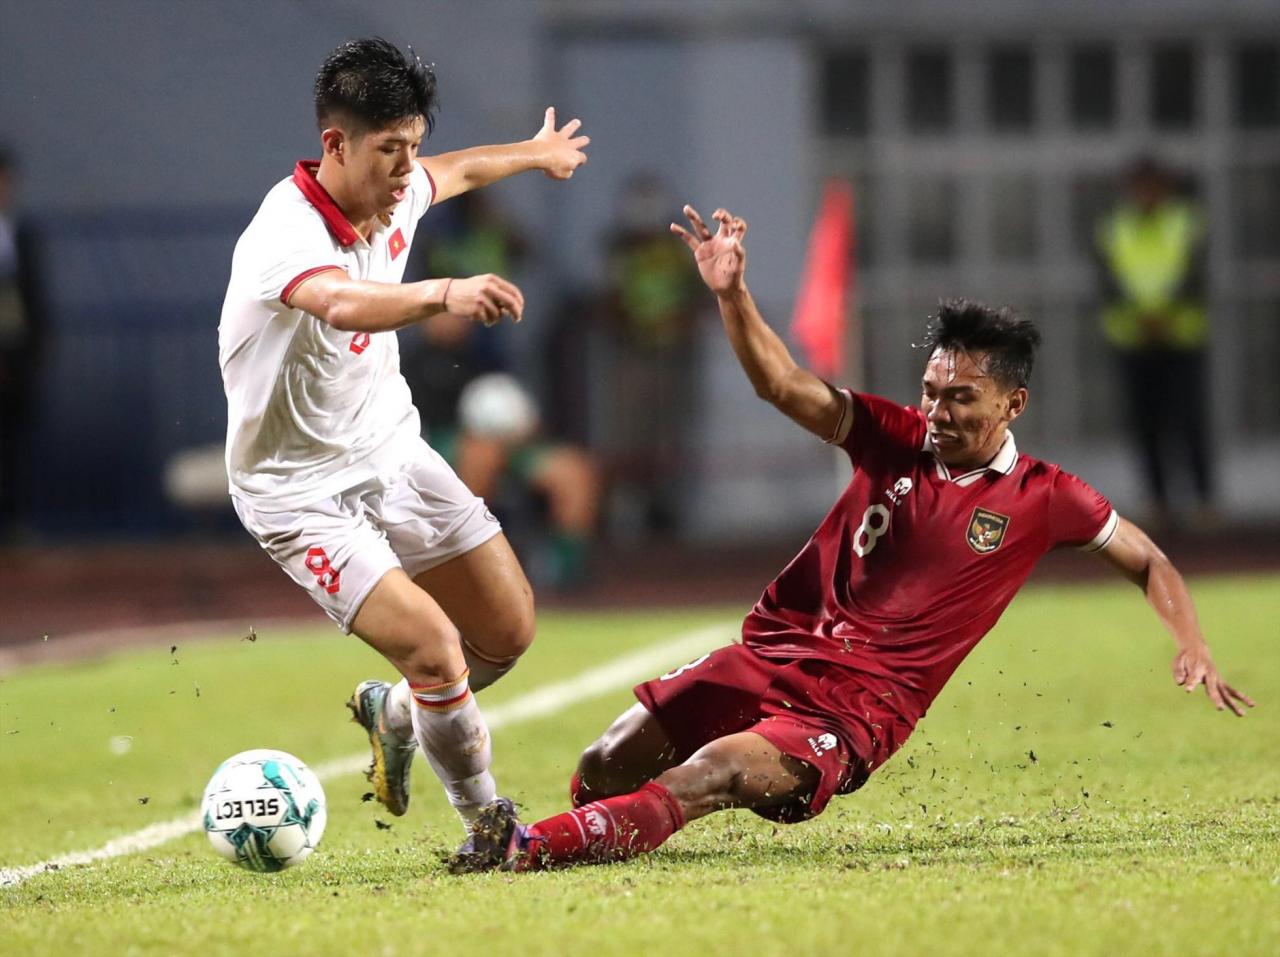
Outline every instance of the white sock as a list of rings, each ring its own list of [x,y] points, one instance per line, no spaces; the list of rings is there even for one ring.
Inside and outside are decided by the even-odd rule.
[[[415,705],[412,709],[412,723],[418,744],[444,787],[448,799],[466,825],[473,820],[482,808],[496,798],[496,784],[489,770],[491,762],[491,743],[488,728],[468,685],[468,677],[466,673],[449,684],[411,688]]]
[[[384,717],[387,727],[397,736],[407,740],[416,739],[412,718],[414,696],[407,679],[402,678],[389,689],[384,708]],[[518,656],[498,662],[481,657],[464,642],[463,647],[464,658],[469,666],[468,685],[474,693],[492,684],[515,666]]]
[[[384,707],[384,717],[387,727],[396,735],[406,740],[413,739],[415,735],[411,713],[413,697],[408,680],[403,678],[393,685],[388,693]]]

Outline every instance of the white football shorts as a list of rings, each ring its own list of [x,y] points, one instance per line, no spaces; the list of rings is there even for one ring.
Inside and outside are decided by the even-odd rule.
[[[479,546],[502,531],[500,525],[481,499],[472,494],[440,455],[424,443],[419,443],[417,452],[396,472],[372,479],[296,511],[271,512],[258,509],[233,496],[233,505],[243,525],[296,583],[305,589],[346,634],[367,595],[388,571],[400,566],[411,578]]]

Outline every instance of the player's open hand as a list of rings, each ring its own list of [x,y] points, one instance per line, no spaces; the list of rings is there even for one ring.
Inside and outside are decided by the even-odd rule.
[[[1206,645],[1195,649],[1181,651],[1175,658],[1172,665],[1173,675],[1176,682],[1189,693],[1202,684],[1205,691],[1218,710],[1228,709],[1238,716],[1242,716],[1244,712],[1242,706],[1255,707],[1255,702],[1246,695],[1226,684],[1217,671]]]
[[[516,285],[494,274],[483,274],[471,277],[452,279],[446,290],[443,303],[445,311],[468,319],[481,321],[487,326],[495,325],[505,313],[517,322],[521,321],[524,304],[523,295]]]
[[[741,243],[747,232],[747,224],[743,219],[734,216],[721,207],[712,215],[718,226],[716,233],[712,233],[696,210],[691,205],[684,205],[683,210],[693,231],[674,223],[670,227],[671,231],[682,239],[693,252],[701,277],[710,290],[720,296],[742,287],[745,268],[745,249]]]
[[[581,126],[581,121],[575,118],[569,121],[560,129],[556,130],[556,113],[554,107],[547,107],[543,126],[532,139],[546,147],[541,168],[550,179],[565,180],[570,178],[575,170],[588,160],[584,149],[590,142],[590,138],[584,135],[575,135]]]

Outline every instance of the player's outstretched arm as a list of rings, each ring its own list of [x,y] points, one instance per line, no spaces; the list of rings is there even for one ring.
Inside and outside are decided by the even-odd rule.
[[[511,315],[516,322],[521,320],[524,303],[522,293],[515,285],[497,275],[487,274],[466,278],[436,279],[413,283],[385,283],[352,279],[343,270],[335,268],[314,274],[293,290],[286,305],[304,310],[342,331],[373,333],[397,329],[445,311],[489,325],[498,322],[503,314]]]
[[[797,364],[785,345],[763,319],[745,283],[745,249],[742,244],[748,228],[744,220],[718,208],[713,217],[719,224],[714,235],[694,208],[686,204],[683,208],[691,229],[672,223],[670,228],[693,252],[702,280],[716,296],[727,336],[757,395],[766,400],[803,427],[828,441],[840,426],[847,402],[833,387]]]
[[[1140,528],[1121,517],[1115,534],[1101,553],[1106,560],[1142,589],[1148,601],[1177,645],[1178,651],[1173,661],[1172,670],[1175,681],[1190,693],[1201,684],[1218,710],[1228,709],[1238,716],[1244,713],[1242,706],[1254,707],[1254,701],[1225,682],[1218,672],[1200,628],[1193,602],[1181,576],[1166,556]]]
[[[541,170],[550,178],[561,180],[569,179],[575,170],[588,160],[584,150],[591,140],[586,135],[575,135],[581,126],[581,120],[572,119],[557,131],[555,108],[547,107],[543,126],[532,138],[517,143],[477,147],[417,159],[430,173],[436,189],[432,202],[438,202],[518,173],[531,170]]]

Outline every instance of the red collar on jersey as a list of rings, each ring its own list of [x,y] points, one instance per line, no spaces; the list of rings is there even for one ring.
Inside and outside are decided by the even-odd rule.
[[[316,178],[320,163],[315,160],[299,160],[292,177],[295,184],[306,199],[313,205],[323,218],[329,230],[342,248],[348,248],[358,242],[361,238],[332,197]]]

